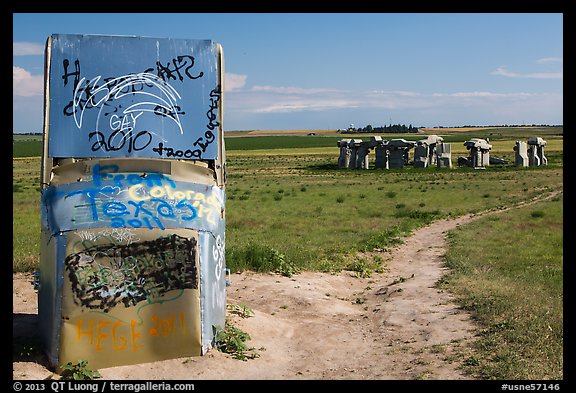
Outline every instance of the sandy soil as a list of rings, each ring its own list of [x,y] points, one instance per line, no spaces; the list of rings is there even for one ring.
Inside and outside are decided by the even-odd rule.
[[[460,367],[474,338],[475,327],[468,314],[457,307],[451,294],[437,288],[436,284],[446,271],[443,259],[446,249],[446,232],[486,214],[495,214],[499,210],[447,220],[441,220],[416,231],[398,248],[381,254],[385,261],[386,272],[359,279],[352,271],[333,274],[304,272],[290,278],[274,274],[241,273],[232,275],[232,283],[227,292],[228,304],[246,304],[255,314],[245,319],[230,311],[232,323],[252,337],[246,344],[257,349],[258,357],[244,362],[214,349],[204,356],[100,369],[102,378],[112,380],[286,380],[290,379],[325,380],[405,380],[420,379],[451,380],[474,379],[461,371]],[[32,274],[13,274],[13,337],[32,337],[36,335],[37,295],[32,286]],[[24,361],[13,360],[13,378],[17,380],[38,380],[54,377],[42,356]],[[559,193],[555,192],[545,196],[549,199]]]

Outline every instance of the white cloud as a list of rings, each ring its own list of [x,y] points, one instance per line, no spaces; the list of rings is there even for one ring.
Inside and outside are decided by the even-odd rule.
[[[228,107],[247,113],[278,113],[331,110],[332,109],[356,107],[360,105],[356,98],[352,96],[350,92],[335,89],[315,88],[306,88],[291,86],[266,86],[258,85],[249,90],[237,93],[228,99]]]
[[[13,56],[37,55],[44,55],[44,45],[28,42],[13,42]]]
[[[230,73],[225,73],[225,91],[228,92],[240,90],[241,88],[245,86],[247,78],[247,75],[238,74]]]
[[[381,90],[359,91],[353,91],[323,88],[305,88],[293,86],[254,86],[251,90],[238,93],[228,99],[228,108],[247,113],[275,113],[325,111],[355,108],[373,109],[424,108],[431,106],[430,97],[425,97],[421,93],[409,91],[387,91]]]
[[[534,94],[521,92],[519,93],[497,93],[481,91],[481,92],[476,91],[472,92],[458,92],[447,95],[452,97],[469,98],[521,98],[533,95]]]
[[[494,71],[490,74],[503,76],[513,78],[522,78],[545,79],[563,79],[563,71],[557,72],[528,73],[523,74],[521,73],[509,71],[505,66],[500,66]]]
[[[289,86],[288,87],[282,86],[254,85],[251,91],[260,92],[267,92],[281,94],[292,94],[313,95],[325,93],[341,93],[345,91],[336,89],[314,88],[305,88]]]
[[[561,63],[563,63],[563,58],[555,57],[546,57],[548,58],[543,58],[536,60],[536,63],[541,64]]]
[[[456,122],[458,117],[473,117],[489,123],[493,113],[504,119],[501,124],[519,121],[547,122],[539,119],[548,119],[557,115],[562,106],[562,93],[499,92],[483,91],[467,91],[424,93],[415,91],[393,90],[380,90],[350,91],[322,88],[303,88],[295,86],[255,86],[251,89],[242,91],[230,96],[227,101],[227,107],[234,116],[242,115],[257,115],[301,113],[321,113],[331,119],[339,116],[344,110],[353,109],[378,113],[406,113],[410,116],[452,116]]]
[[[280,102],[274,103],[254,109],[254,112],[259,113],[273,113],[311,111],[317,111],[330,110],[340,108],[357,108],[359,104],[352,101],[331,99],[325,100],[297,100]]]
[[[408,91],[393,91],[377,90],[373,90],[369,93],[376,95],[395,95],[409,97],[416,97],[421,95],[422,94],[418,92]]]
[[[550,95],[547,93],[509,92],[471,91],[467,92],[435,93],[430,95],[431,106],[436,107],[445,106],[454,109],[462,106],[469,107],[493,107],[495,108],[500,107],[505,108],[514,103],[520,104],[523,103],[530,105],[537,102]]]
[[[18,96],[23,96],[27,97],[34,96],[43,95],[44,89],[43,82],[44,84],[44,76],[35,76],[26,70],[20,67],[13,66],[13,95]]]

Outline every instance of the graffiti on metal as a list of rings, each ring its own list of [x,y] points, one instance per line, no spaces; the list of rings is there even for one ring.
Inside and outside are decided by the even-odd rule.
[[[200,276],[202,288],[207,288],[201,293],[202,299],[202,314],[206,321],[211,321],[210,324],[203,325],[203,333],[202,338],[204,347],[208,349],[211,345],[212,335],[212,325],[224,326],[226,315],[226,288],[225,265],[225,242],[223,237],[219,234],[216,235],[208,232],[199,232],[200,258],[200,266],[201,272]]]
[[[218,157],[217,136],[220,125],[219,110],[222,92],[217,77],[219,71],[216,44],[210,40],[164,39],[138,37],[54,34],[51,38],[49,81],[50,112],[49,157],[133,157],[197,159],[214,159]]]
[[[86,318],[87,319],[78,318],[76,321],[76,342],[81,343],[86,342],[91,345],[92,349],[98,352],[106,350],[112,350],[116,352],[128,350],[137,351],[145,346],[145,340],[149,340],[155,337],[170,337],[176,335],[184,335],[187,330],[185,312],[181,312],[176,316],[173,312],[162,316],[154,313],[145,323],[138,320],[123,321],[119,320],[114,321]]]
[[[64,264],[70,281],[75,304],[90,309],[98,309],[105,312],[122,303],[126,307],[134,306],[143,301],[150,303],[165,301],[164,296],[172,290],[198,289],[198,273],[194,262],[196,258],[196,239],[187,239],[174,234],[165,237],[123,245],[110,243],[109,238],[101,237],[107,241],[101,243],[91,240],[81,240],[72,248],[81,250],[67,255]]]
[[[177,229],[168,234],[162,230],[101,228],[71,231],[66,234],[62,312],[63,319],[62,350],[65,357],[81,355],[95,363],[105,364],[109,361],[97,354],[113,354],[127,357],[119,363],[131,362],[129,356],[136,352],[144,358],[153,360],[172,357],[179,353],[199,353],[201,347],[200,304],[200,285],[198,231],[186,229]]]
[[[39,295],[39,322],[50,363],[54,366],[84,358],[95,368],[200,355],[214,343],[213,326],[223,326],[226,314],[224,149],[222,130],[222,47],[210,40],[62,34],[53,34],[47,40],[45,94],[46,112],[41,195],[41,269]]]
[[[91,181],[76,182],[46,188],[42,194],[42,213],[45,224],[54,233],[74,229],[105,227],[118,228],[159,228],[163,230],[167,228],[190,228],[217,232],[223,230],[222,212],[224,207],[224,191],[217,186],[172,180],[170,176],[164,174],[147,172],[141,173],[114,173],[118,167],[112,166],[101,168],[98,164],[93,166]]]

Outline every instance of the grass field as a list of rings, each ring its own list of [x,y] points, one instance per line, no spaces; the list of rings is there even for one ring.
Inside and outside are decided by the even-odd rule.
[[[13,267],[15,271],[32,271],[38,268],[39,256],[40,224],[40,157],[32,158],[15,158],[13,161]]]
[[[464,309],[471,311],[482,328],[475,346],[477,352],[467,360],[468,370],[484,378],[497,379],[509,379],[542,380],[563,378],[563,200],[561,196],[548,201],[485,218],[449,233],[449,251],[445,257],[452,273],[444,279],[441,286],[457,294]]]
[[[233,269],[251,268],[241,256],[256,245],[264,245],[286,256],[286,261],[303,270],[337,270],[347,266],[349,254],[372,247],[385,247],[391,236],[405,233],[436,218],[448,217],[504,206],[562,186],[562,157],[558,154],[549,156],[550,165],[538,168],[490,167],[483,172],[461,167],[443,171],[435,168],[417,169],[409,166],[402,170],[382,170],[354,171],[337,169],[336,156],[325,154],[298,155],[294,150],[291,155],[228,155],[227,207],[227,262]],[[16,270],[32,269],[38,262],[40,158],[21,158],[13,160],[14,264]]]
[[[272,137],[256,136],[227,139],[226,262],[231,271],[278,271],[289,274],[304,270],[330,272],[355,269],[359,251],[384,250],[397,243],[414,229],[437,219],[510,206],[540,195],[563,190],[563,171],[562,138],[548,137],[547,154],[550,165],[536,168],[517,168],[511,165],[487,167],[483,172],[467,168],[438,169],[433,167],[420,169],[409,166],[401,170],[341,170],[337,169],[338,149],[335,142],[342,137],[318,136]],[[562,366],[562,197],[554,200],[484,219],[452,233],[447,260],[454,272],[441,284],[460,297],[463,307],[472,312],[485,329],[468,363],[473,372],[484,378],[561,378]],[[19,151],[25,156],[32,141],[15,141],[13,147],[13,271],[32,271],[38,268],[40,228],[40,157],[16,157]],[[499,152],[513,159],[514,136],[494,141],[493,154]],[[369,267],[375,271],[382,267],[375,259]],[[303,141],[314,141],[315,146],[302,146]],[[453,163],[458,152],[453,144]]]

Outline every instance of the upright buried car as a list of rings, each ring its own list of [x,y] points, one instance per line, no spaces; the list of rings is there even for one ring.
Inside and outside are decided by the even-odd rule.
[[[146,37],[54,34],[47,39],[45,62],[45,117],[41,181],[42,237],[40,265],[39,324],[45,349],[53,367],[86,359],[92,369],[203,354],[213,346],[217,327],[224,326],[226,314],[225,215],[225,152],[223,130],[223,55],[221,46],[213,41]]]

